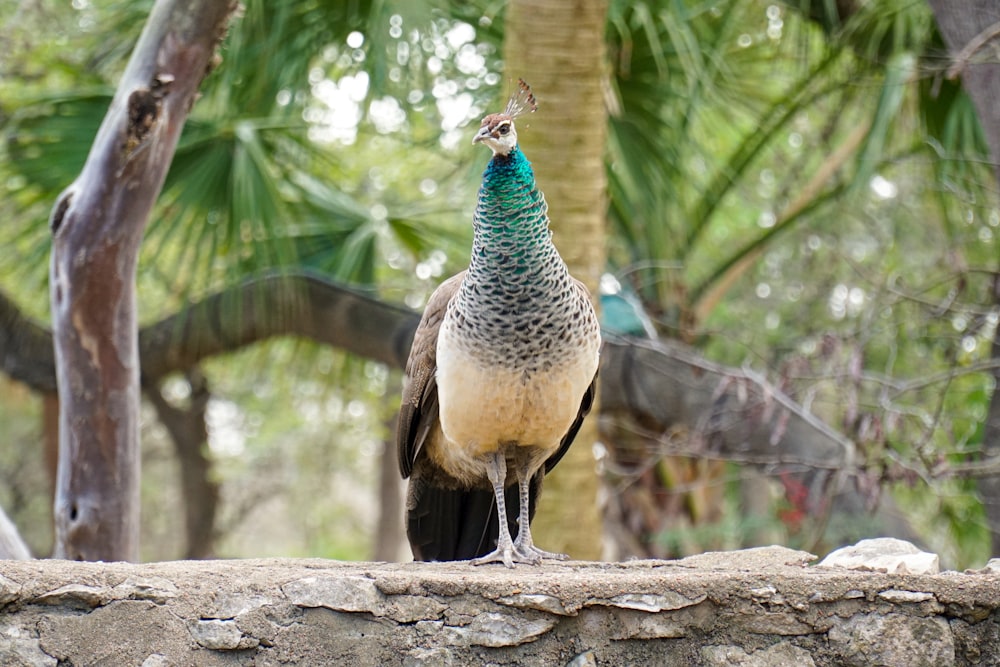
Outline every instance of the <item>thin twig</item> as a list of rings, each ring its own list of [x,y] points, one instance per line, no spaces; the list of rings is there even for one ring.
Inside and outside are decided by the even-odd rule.
[[[988,43],[993,39],[1000,36],[1000,22],[997,22],[982,31],[966,44],[963,48],[955,57],[955,61],[949,68],[946,73],[946,77],[950,80],[956,79],[965,69],[968,65],[971,58]]]

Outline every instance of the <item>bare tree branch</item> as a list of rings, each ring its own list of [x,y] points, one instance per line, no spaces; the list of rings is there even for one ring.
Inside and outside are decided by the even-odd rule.
[[[141,331],[139,344],[144,378],[155,381],[172,372],[187,370],[206,358],[277,336],[297,336],[333,346],[399,369],[405,364],[413,334],[419,320],[419,314],[405,308],[381,302],[358,291],[335,284],[311,274],[273,275],[249,280],[229,290],[214,294]]]
[[[158,417],[170,435],[178,461],[185,517],[185,545],[183,559],[203,559],[214,557],[214,542],[217,536],[215,525],[220,498],[220,483],[212,473],[212,459],[207,452],[208,436],[205,417],[211,395],[207,380],[197,368],[186,373],[190,394],[186,406],[180,407],[172,404],[164,397],[161,386],[147,386],[144,393],[157,412]]]
[[[17,305],[6,294],[0,293],[0,367],[6,375],[29,386],[36,391],[43,393],[56,393],[55,359],[51,332],[23,314]]]
[[[954,62],[948,69],[946,73],[947,78],[951,79],[955,79],[960,76],[969,63],[973,56],[995,38],[1000,37],[1000,22],[996,22],[984,29],[966,44],[954,57]]]

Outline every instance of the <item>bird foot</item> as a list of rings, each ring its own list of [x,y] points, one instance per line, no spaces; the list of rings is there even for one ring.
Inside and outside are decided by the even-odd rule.
[[[568,560],[568,555],[541,550],[531,544],[525,545],[514,543],[505,548],[500,547],[488,554],[472,560],[470,564],[481,565],[490,563],[501,562],[508,568],[512,568],[518,563],[536,565],[545,560]]]
[[[567,554],[546,551],[536,547],[532,544],[524,545],[515,543],[515,550],[520,554],[531,559],[536,563],[545,560],[557,560],[562,561],[570,559]]]
[[[508,568],[514,568],[515,563],[519,563],[536,564],[540,559],[529,554],[522,553],[511,543],[504,547],[498,545],[497,549],[483,556],[471,560],[471,565],[482,565],[490,563],[501,562]]]

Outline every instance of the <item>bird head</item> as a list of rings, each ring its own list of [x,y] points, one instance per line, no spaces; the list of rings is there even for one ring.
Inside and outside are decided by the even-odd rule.
[[[515,118],[525,113],[534,112],[537,108],[537,104],[530,87],[523,79],[518,79],[518,86],[509,100],[503,112],[490,114],[483,118],[480,129],[473,139],[473,144],[481,142],[487,145],[495,155],[508,155],[517,144],[517,135],[514,123]]]

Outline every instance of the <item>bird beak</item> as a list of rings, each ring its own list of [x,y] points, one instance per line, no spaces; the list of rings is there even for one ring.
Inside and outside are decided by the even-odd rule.
[[[490,137],[490,131],[488,125],[483,125],[474,137],[472,141],[473,144],[478,143]]]

